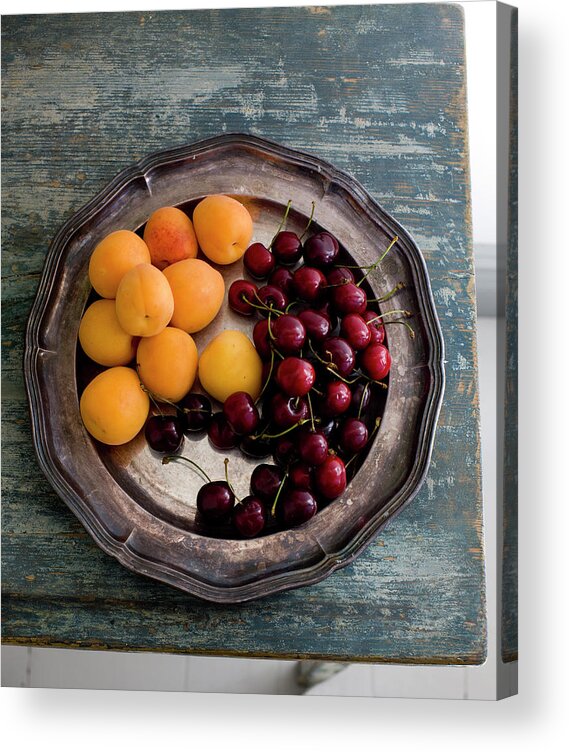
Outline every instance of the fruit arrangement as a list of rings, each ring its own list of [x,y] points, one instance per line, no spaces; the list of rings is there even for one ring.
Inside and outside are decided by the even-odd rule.
[[[385,332],[389,323],[403,324],[413,337],[408,311],[395,309],[382,314],[378,305],[396,295],[402,284],[374,299],[366,279],[396,243],[396,236],[376,262],[366,267],[355,267],[334,236],[322,229],[312,232],[314,208],[302,235],[285,229],[291,201],[270,243],[251,242],[254,230],[252,218],[243,204],[230,196],[210,195],[198,202],[191,217],[175,207],[163,207],[152,214],[140,235],[125,229],[112,232],[94,249],[89,262],[89,278],[97,297],[87,308],[79,326],[79,343],[89,359],[103,369],[84,387],[79,409],[86,429],[96,440],[113,446],[129,442],[143,430],[148,447],[166,463],[181,462],[205,480],[196,498],[200,518],[212,533],[248,538],[304,523],[342,494],[359,466],[380,424],[380,415],[392,363]],[[249,495],[239,500],[230,481],[229,460],[225,458],[222,479],[212,479],[194,460],[181,454],[185,435],[206,434],[213,448],[226,453],[233,449],[260,461],[251,474]],[[241,331],[226,330],[209,340],[200,355],[192,335],[207,328],[220,312],[226,293],[223,275],[212,265],[232,264],[240,259],[250,279],[234,280],[227,292],[227,304],[234,313],[251,319],[251,340]]]

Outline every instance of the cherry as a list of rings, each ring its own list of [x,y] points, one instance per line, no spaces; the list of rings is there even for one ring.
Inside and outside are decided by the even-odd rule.
[[[315,469],[315,484],[318,492],[328,500],[333,500],[342,494],[346,487],[346,472],[344,462],[336,455],[329,455],[324,462]]]
[[[294,265],[302,257],[302,245],[300,240],[296,233],[289,231],[282,231],[277,234],[272,244],[272,250],[279,263],[288,266]]]
[[[148,444],[153,451],[161,453],[176,453],[180,448],[183,442],[184,437],[183,430],[183,422],[179,417],[170,415],[155,415],[147,419],[145,426],[145,437]]]
[[[264,438],[260,436],[244,436],[241,441],[239,446],[241,451],[246,455],[253,458],[260,459],[270,456],[273,450],[273,444],[272,440]]]
[[[370,331],[370,344],[382,344],[385,337],[385,329],[381,319],[377,317],[380,315],[372,310],[366,310],[361,315],[366,322]]]
[[[355,350],[360,350],[364,349],[370,344],[371,336],[371,329],[361,315],[354,313],[349,313],[341,320],[340,334],[350,345]]]
[[[320,421],[318,429],[325,437],[329,444],[336,430],[337,426],[336,422],[332,417],[324,422]],[[344,383],[342,382],[334,382],[337,383]]]
[[[317,508],[317,504],[313,495],[308,491],[295,488],[290,488],[284,491],[280,505],[281,515],[283,522],[288,526],[292,527],[303,523],[309,520],[316,514]]]
[[[210,399],[203,395],[198,393],[188,393],[179,404],[179,407],[183,417],[183,423],[184,431],[189,432],[197,432],[206,430],[211,419],[212,413],[212,405]]]
[[[326,384],[324,395],[322,401],[322,409],[327,416],[335,417],[344,413],[349,409],[352,399],[352,393],[348,385],[343,382],[339,381],[332,381]]]
[[[330,233],[323,231],[312,236],[305,242],[304,246],[303,255],[306,263],[312,265],[323,268],[329,267],[334,263],[339,251],[339,245],[337,240]]]
[[[322,271],[314,267],[306,266],[301,266],[294,272],[293,281],[294,289],[299,298],[304,301],[311,303],[315,303],[323,297],[324,291],[327,281],[325,276]]]
[[[276,379],[279,386],[286,395],[290,397],[303,397],[308,393],[314,384],[316,377],[315,369],[307,360],[296,357],[287,357],[279,363],[276,374]]]
[[[295,488],[313,492],[313,480],[311,467],[304,462],[296,462],[289,467],[289,480],[291,485]]]
[[[350,313],[363,313],[367,305],[367,296],[364,290],[352,282],[332,288],[332,299],[335,310],[338,314],[343,315]]]
[[[321,346],[321,355],[324,361],[331,363],[331,367],[341,376],[346,376],[353,370],[355,362],[355,355],[353,350],[346,340],[339,337],[330,337],[323,342]]]
[[[252,494],[271,505],[276,496],[284,476],[283,470],[279,466],[268,464],[261,464],[256,466],[252,473],[250,482]]]
[[[226,417],[223,412],[218,412],[213,415],[209,424],[208,431],[208,437],[210,441],[215,448],[223,450],[235,448],[238,444],[238,440],[237,436],[229,424]]]
[[[243,257],[243,263],[248,272],[254,277],[258,279],[262,279],[268,277],[274,269],[276,263],[275,258],[271,252],[261,243],[254,243],[247,248]]]
[[[246,497],[233,509],[232,522],[237,531],[245,538],[252,538],[256,536],[263,530],[266,520],[266,512],[261,500],[252,495]]]
[[[370,402],[371,394],[371,384],[368,382],[364,383],[359,380],[352,388],[352,399],[349,412],[357,417],[364,415]]]
[[[327,275],[327,284],[331,286],[338,286],[349,283],[355,283],[355,277],[351,270],[345,267],[334,267]]]
[[[343,423],[340,429],[339,445],[341,449],[350,454],[355,454],[359,452],[366,446],[368,439],[368,430],[364,422],[356,418],[347,418]]]
[[[270,359],[271,355],[271,349],[270,340],[268,332],[268,328],[269,324],[267,319],[260,319],[255,325],[253,329],[253,336],[252,334],[254,345],[262,360],[266,361]]]
[[[256,310],[255,306],[257,303],[256,299],[257,287],[254,283],[241,279],[237,279],[231,285],[228,294],[228,303],[231,309],[240,314],[248,316],[254,314]]]
[[[281,436],[276,442],[273,454],[273,458],[278,465],[282,467],[287,467],[297,454],[296,446],[293,440],[288,436]]]
[[[329,334],[332,328],[330,320],[326,314],[320,311],[312,309],[307,309],[298,313],[298,317],[303,324],[310,339],[315,343],[322,342]]]
[[[270,410],[272,418],[276,426],[281,429],[286,429],[296,425],[301,421],[306,419],[308,415],[308,407],[306,401],[302,398],[297,398],[286,396],[280,392],[277,392],[270,401]]]
[[[251,396],[247,392],[239,391],[230,395],[225,401],[223,405],[223,412],[231,429],[239,436],[248,436],[254,433],[259,423],[260,418],[259,413]]]
[[[299,318],[290,314],[284,314],[276,319],[271,325],[270,329],[272,336],[274,345],[278,351],[285,355],[293,355],[298,353],[302,348],[306,339],[306,330],[304,325]]]
[[[331,301],[327,301],[322,304],[318,306],[318,311],[324,315],[328,318],[330,322],[331,330],[335,329],[338,323],[338,318],[335,310]]]
[[[360,360],[361,366],[367,375],[376,380],[380,380],[386,377],[391,367],[391,356],[387,348],[381,344],[370,344],[360,355]]]
[[[228,516],[234,505],[235,497],[228,483],[224,481],[212,481],[202,486],[198,492],[197,497],[197,508],[207,521],[215,523],[222,521]]]
[[[312,431],[306,427],[300,430],[297,443],[298,451],[301,460],[311,466],[317,466],[323,463],[328,455],[328,441],[322,432],[318,431]]]
[[[288,269],[284,267],[277,267],[269,278],[269,285],[279,288],[288,298],[294,293],[293,279],[293,273]]]
[[[267,307],[260,313],[263,315],[268,315],[271,310],[284,311],[288,304],[288,298],[280,289],[271,285],[267,285],[260,288],[257,293],[257,301],[259,305]]]

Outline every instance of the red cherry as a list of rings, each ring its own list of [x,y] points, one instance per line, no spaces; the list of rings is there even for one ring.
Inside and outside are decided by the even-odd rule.
[[[310,466],[317,466],[323,463],[328,455],[328,442],[323,433],[319,431],[312,431],[305,427],[300,430],[297,441],[298,450],[300,459]]]
[[[295,488],[290,488],[284,492],[280,506],[282,520],[286,526],[291,527],[301,524],[309,520],[316,514],[317,508],[317,504],[313,495],[308,491]]]
[[[339,251],[339,245],[337,240],[329,232],[323,231],[310,237],[304,244],[303,256],[307,264],[323,268],[329,267],[334,263]]]
[[[363,313],[367,305],[367,296],[364,290],[353,283],[348,283],[332,289],[332,299],[335,310],[338,314],[343,315],[350,313]]]
[[[276,262],[272,253],[262,243],[254,243],[248,247],[244,254],[243,261],[245,267],[252,276],[258,279],[262,279],[268,277],[270,273],[274,270]]]
[[[287,396],[278,391],[272,398],[270,404],[270,411],[272,419],[276,426],[280,429],[286,429],[291,427],[306,419],[308,415],[308,406],[306,402],[303,398],[296,398]]]
[[[381,344],[370,344],[360,355],[360,361],[362,369],[373,379],[380,380],[386,377],[390,370],[392,361],[391,356],[387,348]]]
[[[315,303],[323,297],[324,291],[327,281],[325,276],[322,271],[314,267],[306,266],[300,266],[294,273],[293,283],[295,292],[301,300],[311,303]]]
[[[279,267],[269,276],[269,284],[280,289],[286,296],[290,298],[294,291],[293,280],[293,273],[288,269],[284,267]]]
[[[282,231],[277,234],[272,244],[272,250],[275,256],[280,263],[286,266],[294,265],[302,256],[302,245],[300,240],[294,232],[286,231]]]
[[[263,361],[268,361],[271,356],[271,348],[268,330],[268,319],[260,319],[255,325],[253,329],[253,341],[256,349]]]
[[[327,284],[329,285],[338,286],[352,282],[355,282],[355,277],[351,270],[345,267],[335,267],[327,273]]]
[[[223,450],[235,448],[239,442],[236,434],[230,426],[224,413],[218,412],[213,415],[208,426],[208,437],[211,443],[215,448]]]
[[[311,467],[304,462],[296,462],[289,467],[289,480],[292,486],[296,488],[313,492],[313,480]]]
[[[281,354],[288,355],[292,355],[301,351],[306,339],[306,330],[301,320],[297,317],[290,314],[284,314],[271,323],[271,331],[273,338],[274,345]]]
[[[346,376],[353,370],[355,362],[355,355],[351,346],[343,339],[339,337],[332,337],[325,340],[320,347],[321,356],[323,360],[331,363],[331,367],[341,376]]]
[[[275,498],[284,476],[284,471],[275,465],[267,464],[260,464],[255,467],[251,476],[251,492],[265,502],[271,505]]]
[[[266,310],[260,312],[263,315],[267,315],[271,310],[284,311],[288,303],[288,299],[284,293],[279,288],[267,285],[260,288],[257,292],[257,302],[261,305],[266,306]]]
[[[247,393],[243,391],[232,393],[225,401],[223,407],[223,412],[232,430],[238,435],[248,436],[254,433],[259,423],[260,418],[259,413],[251,396]]]
[[[344,413],[349,409],[352,398],[352,394],[348,385],[339,380],[330,382],[326,385],[324,395],[322,399],[322,408],[326,416],[335,417]]]
[[[381,319],[378,318],[379,314],[376,312],[370,310],[366,310],[361,315],[366,322],[370,331],[370,344],[382,344],[385,337],[385,329]]]
[[[234,508],[232,519],[233,525],[240,534],[246,538],[252,538],[258,536],[265,526],[266,518],[266,512],[261,500],[252,495],[246,497]]]
[[[343,423],[340,429],[340,433],[339,442],[341,449],[350,454],[355,454],[359,452],[366,446],[368,439],[368,430],[364,422],[356,418],[347,418]]]
[[[307,309],[298,313],[298,317],[303,324],[310,339],[315,343],[319,343],[325,340],[332,328],[330,320],[327,315],[320,311],[312,309]]]
[[[199,490],[197,496],[197,508],[207,521],[213,523],[221,522],[228,517],[234,505],[235,497],[228,484],[224,481],[215,481],[203,485]]]
[[[184,439],[184,428],[183,421],[178,417],[174,415],[155,415],[148,418],[145,425],[145,438],[151,449],[156,452],[162,453],[175,454],[180,448]]]
[[[242,279],[234,281],[231,285],[228,294],[228,303],[231,309],[238,313],[248,316],[253,315],[256,310],[253,304],[257,304],[256,298],[257,286],[253,283]]]
[[[345,315],[341,322],[340,334],[350,345],[355,350],[360,350],[364,349],[370,344],[371,336],[370,328],[361,315],[354,313]]]
[[[328,500],[332,500],[340,496],[345,489],[347,483],[345,466],[343,461],[336,455],[329,455],[324,462],[315,469],[314,474],[317,491]]]
[[[279,363],[277,370],[276,377],[277,383],[285,394],[291,397],[303,397],[308,393],[314,384],[316,376],[314,368],[307,360],[295,357],[287,357]]]

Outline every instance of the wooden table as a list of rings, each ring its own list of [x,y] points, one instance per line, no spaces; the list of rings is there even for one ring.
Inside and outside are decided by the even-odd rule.
[[[467,151],[463,17],[459,7],[450,5],[370,6],[4,17],[2,46],[3,428],[3,641],[10,644],[403,663],[476,664],[485,660],[486,633],[474,292]],[[354,175],[414,236],[427,259],[447,350],[447,388],[429,475],[418,497],[355,562],[318,585],[233,607],[208,604],[129,572],[99,550],[50,487],[35,462],[22,371],[24,329],[50,241],[61,224],[123,168],[149,152],[226,132],[251,132],[318,155]]]

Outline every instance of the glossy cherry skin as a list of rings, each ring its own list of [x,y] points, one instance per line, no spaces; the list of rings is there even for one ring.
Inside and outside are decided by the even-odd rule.
[[[322,464],[328,455],[328,441],[322,432],[309,430],[308,425],[300,429],[297,440],[298,452],[301,460],[310,466],[314,467]]]
[[[335,417],[347,412],[350,406],[352,399],[352,393],[349,386],[342,381],[336,380],[326,384],[324,394],[321,402],[322,410],[326,416]]]
[[[262,306],[265,306],[265,310],[260,311],[261,315],[268,315],[271,310],[280,311],[284,312],[284,311],[288,304],[288,298],[280,289],[271,285],[267,285],[260,288],[257,293],[257,303]]]
[[[355,355],[354,351],[347,341],[339,337],[331,337],[324,341],[320,348],[320,353],[323,360],[331,363],[331,367],[340,375],[345,377],[353,370],[355,363]]]
[[[297,449],[294,440],[288,436],[284,436],[276,440],[273,456],[274,459],[277,464],[282,467],[286,467],[297,457]]]
[[[243,263],[248,272],[254,277],[258,279],[263,279],[269,276],[275,267],[276,261],[274,255],[261,243],[254,243],[247,248],[243,257]]]
[[[330,320],[326,314],[320,311],[313,309],[307,309],[298,313],[298,317],[303,324],[307,334],[313,344],[319,343],[325,340],[330,333],[332,328]]]
[[[355,454],[361,451],[366,445],[368,441],[368,430],[364,422],[356,418],[348,417],[342,424],[339,435],[339,445],[342,450],[350,454]]]
[[[150,448],[155,452],[173,454],[179,450],[183,442],[184,437],[183,422],[178,416],[166,415],[156,415],[148,418],[145,425],[145,438]]]
[[[229,516],[234,505],[235,499],[234,495],[229,486],[225,481],[215,481],[203,485],[198,492],[197,497],[197,508],[207,521],[214,523],[223,521]]]
[[[275,465],[265,463],[256,466],[251,476],[250,485],[252,494],[258,497],[264,502],[269,504],[273,502],[275,498],[284,476],[284,471],[279,467]]]
[[[310,519],[316,514],[317,508],[316,500],[310,492],[305,490],[294,488],[289,488],[283,492],[279,505],[281,518],[285,526],[290,527],[302,524]]]
[[[354,350],[363,350],[370,344],[371,338],[371,333],[370,328],[361,315],[354,313],[350,313],[342,318],[340,329],[340,336],[346,340]]]
[[[253,400],[249,394],[243,391],[239,391],[230,395],[225,401],[223,407],[223,412],[228,422],[231,429],[239,436],[248,436],[254,433],[259,423],[260,417],[256,406]]]
[[[284,355],[294,355],[300,352],[306,341],[306,330],[301,320],[297,317],[290,314],[284,314],[271,323],[270,332],[272,335],[274,345],[279,352]]]
[[[323,299],[327,282],[325,275],[321,270],[314,267],[306,266],[300,266],[294,273],[293,283],[295,292],[299,299],[309,303],[314,303]]]
[[[222,450],[231,449],[236,447],[238,443],[238,437],[230,426],[224,413],[220,412],[213,415],[209,424],[208,431],[208,437],[212,445],[216,448]]]
[[[376,312],[369,310],[363,311],[362,317],[367,324],[370,331],[370,344],[383,344],[385,337],[385,329],[381,319],[378,318],[379,314]]]
[[[338,286],[352,282],[355,282],[355,277],[351,270],[345,267],[333,267],[327,274],[327,284],[329,285]]]
[[[368,382],[358,381],[352,388],[352,398],[349,411],[351,415],[357,416],[365,416],[368,407],[370,402],[372,385]]]
[[[332,300],[335,310],[339,315],[343,316],[349,313],[362,313],[366,310],[367,304],[367,296],[364,290],[353,283],[348,283],[332,289]]]
[[[258,535],[265,528],[266,516],[265,509],[261,500],[252,495],[246,497],[238,504],[234,507],[232,518],[233,525],[240,535],[246,538],[252,538]]]
[[[203,395],[198,393],[188,393],[179,404],[179,408],[183,418],[183,426],[185,431],[190,432],[197,432],[206,430],[211,419],[212,413],[212,405],[210,399]]]
[[[261,319],[254,325],[252,337],[255,347],[259,355],[263,361],[268,361],[271,357],[271,349],[270,340],[268,332],[268,319]]]
[[[290,356],[286,358],[279,363],[276,373],[276,380],[283,393],[290,397],[303,397],[308,393],[314,384],[316,377],[316,373],[314,368],[311,363],[304,359]]]
[[[286,429],[291,427],[306,419],[308,415],[308,407],[306,401],[302,398],[296,398],[287,396],[278,391],[271,400],[270,405],[270,410],[273,422],[280,429]]]
[[[332,500],[340,496],[345,489],[347,483],[345,466],[343,461],[336,455],[329,455],[324,462],[315,469],[314,474],[316,488],[319,494],[328,500]]]
[[[282,231],[277,234],[272,244],[272,250],[279,263],[286,266],[290,266],[296,264],[300,259],[302,255],[302,244],[296,233],[289,231]]]
[[[228,303],[231,309],[242,315],[249,316],[254,314],[257,309],[253,306],[258,304],[256,299],[257,287],[254,283],[242,279],[234,281],[231,285],[228,294]]]
[[[284,267],[277,267],[269,278],[269,285],[279,288],[289,299],[294,292],[293,279],[293,273],[288,269]]]
[[[362,368],[369,377],[376,380],[381,380],[387,376],[391,367],[391,356],[387,348],[381,344],[370,344],[360,355],[360,363]]]
[[[312,470],[310,466],[304,462],[294,462],[289,469],[289,477],[288,479],[292,487],[313,492],[313,479]]]
[[[339,245],[337,240],[329,233],[324,231],[311,236],[304,244],[303,254],[306,264],[313,265],[322,268],[329,268],[335,261],[339,251]]]

